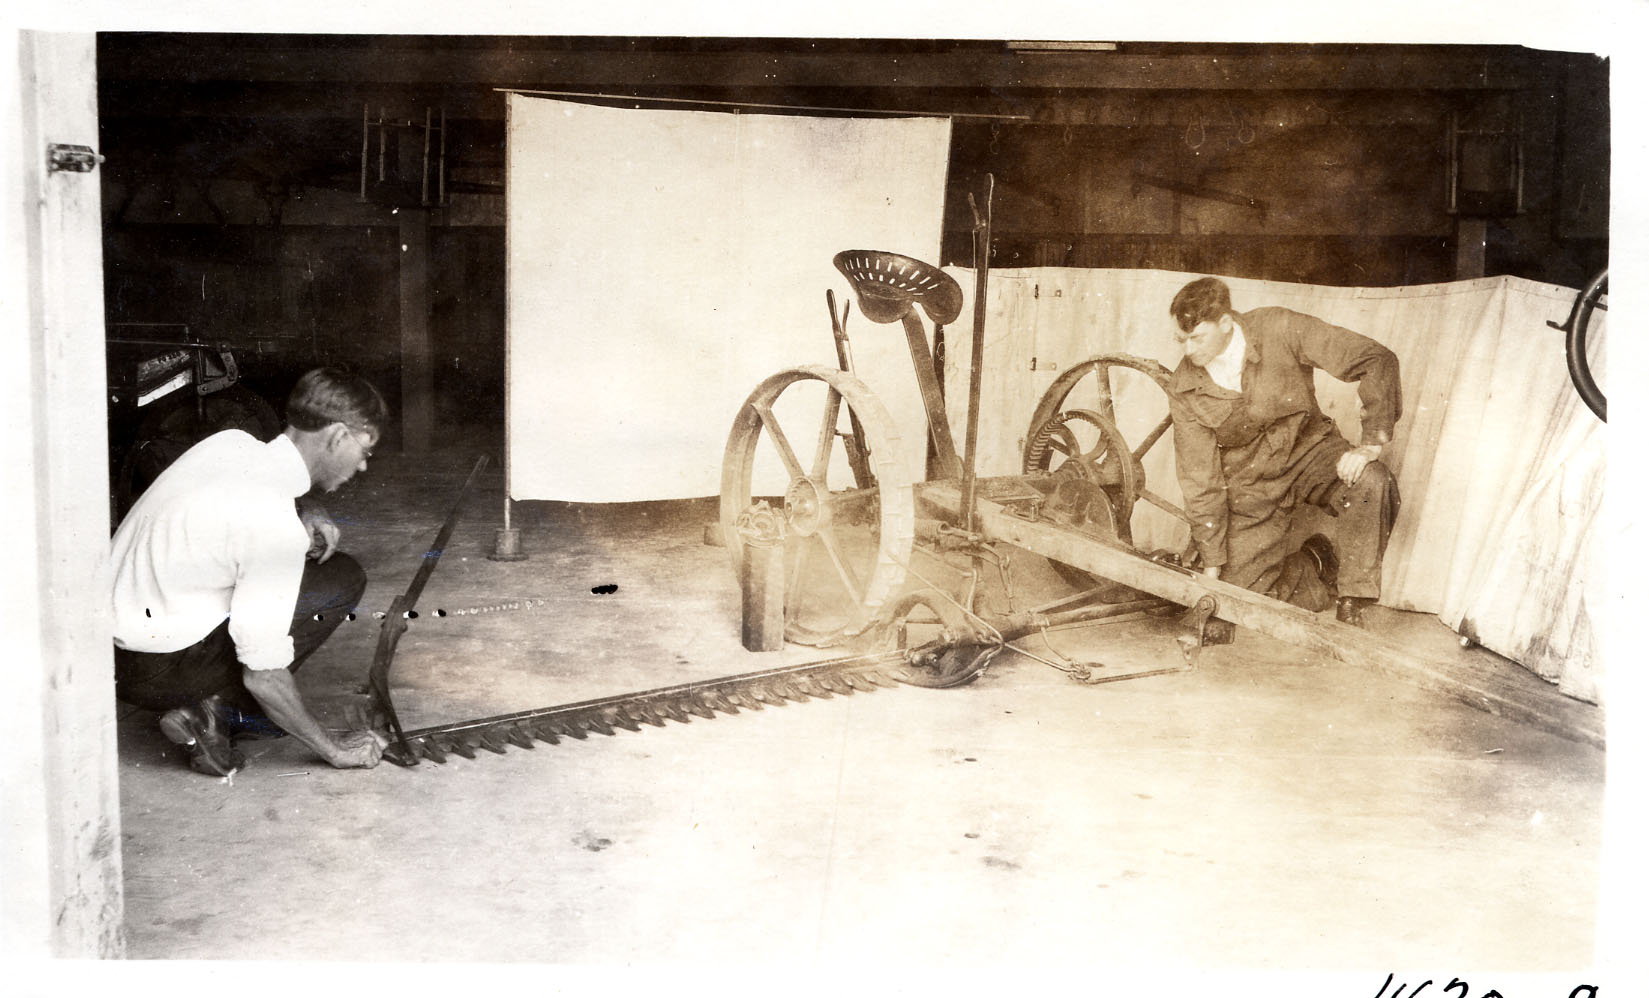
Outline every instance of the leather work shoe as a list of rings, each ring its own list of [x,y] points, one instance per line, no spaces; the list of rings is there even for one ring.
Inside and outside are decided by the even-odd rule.
[[[208,775],[226,777],[244,766],[245,762],[241,753],[234,749],[232,742],[221,726],[215,712],[202,706],[176,708],[163,714],[159,722],[162,733],[173,743],[184,747],[188,753],[191,768]]]
[[[1356,597],[1340,597],[1336,605],[1336,620],[1357,627],[1365,627],[1363,609],[1373,603],[1372,599]]]
[[[1339,561],[1332,544],[1324,534],[1314,534],[1301,544],[1300,552],[1310,558],[1317,569],[1318,577],[1332,591],[1336,585]]]

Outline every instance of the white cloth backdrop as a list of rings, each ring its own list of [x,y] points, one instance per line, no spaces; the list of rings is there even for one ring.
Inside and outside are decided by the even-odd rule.
[[[507,139],[509,492],[513,498],[608,502],[717,495],[723,451],[738,406],[761,380],[787,366],[837,363],[824,291],[834,288],[839,309],[849,295],[831,260],[838,251],[871,247],[934,260],[940,244],[950,125],[944,118],[857,119],[617,108],[510,95]],[[857,370],[903,426],[922,426],[921,407],[899,326],[871,326],[855,312],[850,324]],[[918,479],[923,459],[919,434],[906,460]]]
[[[1605,428],[1582,403],[1567,377],[1563,335],[1546,324],[1566,319],[1576,292],[1510,277],[1381,290],[1229,279],[1236,309],[1282,305],[1361,332],[1389,346],[1399,356],[1405,409],[1385,459],[1397,474],[1404,505],[1384,565],[1383,604],[1428,612],[1578,696],[1598,703],[1601,663],[1589,609],[1605,606],[1605,564],[1597,522],[1604,480]],[[1098,353],[1125,352],[1159,360],[1171,369],[1180,359],[1166,305],[1192,275],[1157,271],[1041,268],[991,272],[979,447],[981,474],[1016,474],[1031,412],[1044,390],[1068,366]],[[1167,413],[1164,395],[1144,379],[1123,371],[1113,385],[1122,433],[1134,445]],[[1189,532],[1172,518],[1141,501],[1134,518],[1135,539],[1141,546],[1183,550]],[[1354,443],[1359,428],[1355,388],[1318,373],[1318,397]],[[947,329],[947,397],[967,399],[967,318]],[[1153,449],[1145,463],[1148,486],[1178,503],[1170,434]],[[1592,327],[1593,367],[1601,383],[1605,312],[1598,311]],[[969,299],[962,315],[971,316],[972,272],[951,269]],[[961,440],[964,413],[958,404],[950,414]]]

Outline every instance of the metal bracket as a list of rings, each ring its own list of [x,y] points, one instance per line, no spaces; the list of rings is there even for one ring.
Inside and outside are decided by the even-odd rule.
[[[48,172],[65,172],[88,173],[92,171],[105,159],[89,146],[52,143],[48,145]]]
[[[231,350],[221,349],[215,352],[219,363],[217,372],[212,371],[212,361],[204,350],[197,353],[197,394],[204,396],[235,384],[239,377],[238,367]]]
[[[1182,626],[1175,639],[1182,652],[1188,667],[1195,668],[1202,647],[1209,645],[1233,643],[1235,628],[1231,622],[1217,619],[1218,603],[1213,595],[1205,594],[1199,598],[1195,604],[1182,619]]]

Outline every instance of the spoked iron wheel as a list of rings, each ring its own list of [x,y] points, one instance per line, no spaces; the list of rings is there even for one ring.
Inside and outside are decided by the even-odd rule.
[[[1122,368],[1140,373],[1130,377],[1130,392],[1147,380],[1156,386],[1146,391],[1165,396],[1169,370],[1156,361],[1125,354],[1108,354],[1094,357],[1068,368],[1046,390],[1033,413],[1027,432],[1022,467],[1026,475],[1052,472],[1061,479],[1052,501],[1057,514],[1072,523],[1132,543],[1131,519],[1136,500],[1142,498],[1184,521],[1185,511],[1148,489],[1141,460],[1172,426],[1164,401],[1158,408],[1165,413],[1158,423],[1129,424],[1139,442],[1131,448],[1118,419],[1117,392],[1124,390],[1113,372]],[[1088,589],[1103,582],[1090,574],[1055,561],[1052,566],[1070,584]]]
[[[839,643],[864,631],[904,582],[914,537],[914,491],[912,477],[900,466],[900,438],[884,406],[859,379],[836,369],[811,366],[784,370],[761,383],[741,407],[730,434],[724,458],[720,510],[722,532],[737,572],[743,563],[743,541],[737,529],[738,516],[761,499],[781,509],[785,528],[785,637],[795,643],[822,646]],[[874,481],[863,487],[853,476],[849,453],[856,419]]]

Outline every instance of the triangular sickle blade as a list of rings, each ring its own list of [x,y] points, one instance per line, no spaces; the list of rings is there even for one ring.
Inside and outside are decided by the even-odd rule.
[[[838,677],[819,675],[812,678],[816,684],[834,694],[849,695],[854,692],[853,687]]]
[[[821,699],[833,698],[834,694],[820,681],[820,677],[812,676],[798,677],[794,685],[799,691],[808,696]]]
[[[666,727],[666,721],[651,705],[641,704],[634,704],[629,707],[630,716],[655,727]]]
[[[809,695],[797,685],[789,682],[775,682],[772,689],[787,700],[801,703],[809,700]]]
[[[659,714],[681,723],[691,723],[691,717],[678,706],[667,701],[660,700],[649,705],[651,709]]]
[[[752,698],[760,703],[772,706],[786,706],[789,701],[773,692],[769,687],[754,687],[748,692]]]

